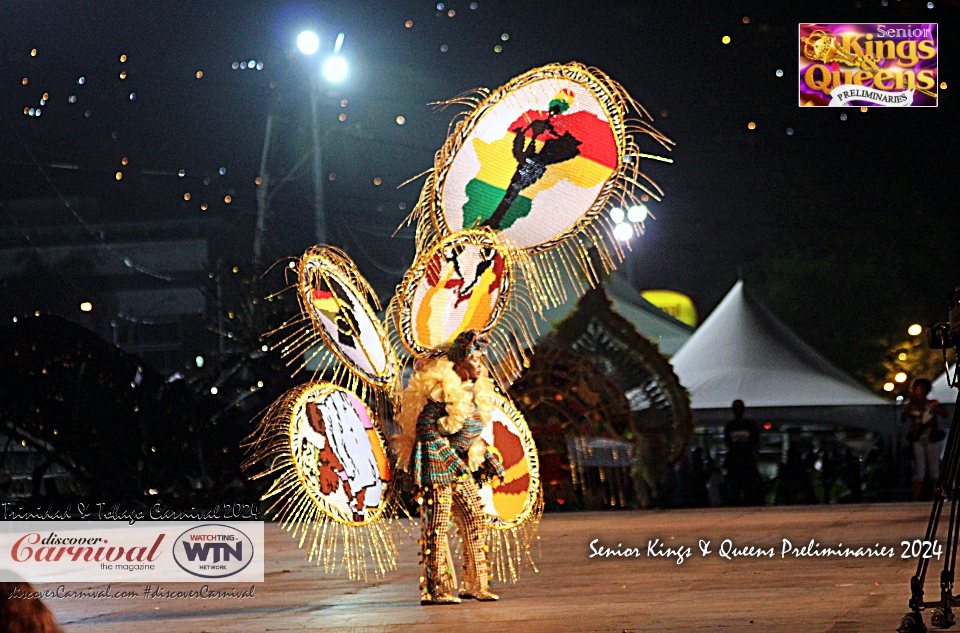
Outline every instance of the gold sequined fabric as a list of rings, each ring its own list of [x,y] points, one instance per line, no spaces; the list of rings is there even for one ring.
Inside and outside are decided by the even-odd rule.
[[[452,484],[433,485],[423,490],[421,513],[423,574],[421,578],[422,601],[432,601],[457,594],[457,581],[449,546],[449,528],[453,522],[461,535],[464,563],[463,575],[459,591],[463,593],[471,593],[487,591],[489,583],[489,571],[487,559],[488,543],[488,529],[477,483],[471,477]]]

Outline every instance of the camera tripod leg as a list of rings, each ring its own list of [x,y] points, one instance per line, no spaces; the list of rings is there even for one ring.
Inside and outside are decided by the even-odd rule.
[[[955,617],[952,611],[953,601],[952,590],[955,574],[956,557],[960,532],[960,521],[958,521],[958,502],[960,498],[958,494],[957,477],[960,470],[960,395],[957,402],[950,429],[949,441],[945,451],[943,465],[938,480],[925,537],[926,541],[932,542],[936,537],[945,499],[949,496],[951,500],[950,514],[945,551],[946,557],[940,579],[941,595],[932,619],[933,626],[940,628],[949,628],[955,624]],[[899,633],[923,633],[926,629],[920,613],[926,606],[923,600],[925,579],[930,559],[921,557],[918,562],[916,574],[910,579],[911,597],[909,601],[910,612],[902,619]]]

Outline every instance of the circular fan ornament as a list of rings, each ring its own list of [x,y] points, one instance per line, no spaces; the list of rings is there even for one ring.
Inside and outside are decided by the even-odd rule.
[[[537,449],[531,433],[523,416],[506,395],[498,392],[494,398],[490,424],[485,427],[481,436],[499,458],[505,470],[504,482],[494,481],[492,485],[482,487],[480,492],[488,522],[491,527],[491,555],[498,578],[515,581],[524,562],[534,563],[530,549],[538,530],[543,510],[543,502]]]
[[[523,254],[504,247],[490,229],[483,228],[462,231],[445,237],[421,253],[403,279],[388,310],[389,320],[400,343],[416,358],[437,356],[463,331],[473,328],[489,339],[489,353],[498,360],[498,380],[508,380],[519,373],[527,359],[522,349],[531,346],[531,330],[536,325],[532,315],[522,311],[530,302],[524,300],[525,293],[515,271],[527,265]]]
[[[246,445],[250,450],[250,456],[243,466],[249,470],[262,462],[267,467],[252,478],[275,478],[263,500],[274,499],[268,513],[277,517],[284,528],[299,537],[301,548],[309,540],[309,559],[324,565],[326,571],[336,571],[342,564],[351,579],[365,578],[371,562],[378,576],[397,566],[397,548],[391,520],[397,504],[387,457],[387,442],[375,416],[362,400],[349,390],[329,382],[319,381],[304,384],[291,390],[270,407]]]
[[[284,354],[304,358],[303,366],[314,366],[314,378],[330,369],[335,383],[346,377],[346,385],[352,389],[357,387],[357,381],[389,392],[396,383],[399,373],[399,361],[367,296],[379,310],[380,304],[370,285],[359,273],[354,264],[345,253],[332,247],[312,247],[300,258],[297,268],[297,291],[303,315],[297,322],[283,326],[288,335],[280,342]]]
[[[482,90],[439,104],[473,107],[455,126],[438,156],[410,219],[418,218],[418,244],[427,245],[438,237],[477,227],[489,227],[510,243],[532,255],[543,254],[535,259],[546,303],[554,305],[566,300],[566,279],[572,271],[582,271],[584,279],[573,280],[582,292],[584,281],[593,286],[598,280],[597,264],[608,273],[623,256],[621,242],[613,236],[616,223],[606,211],[609,206],[628,207],[642,204],[634,190],[639,189],[643,198],[660,199],[661,190],[639,170],[640,159],[671,160],[641,152],[636,137],[647,134],[668,151],[673,143],[651,126],[652,117],[618,84],[600,71],[577,63],[547,65],[522,74],[493,92]],[[633,228],[642,232],[646,212]],[[600,259],[595,263],[588,253],[595,248]]]

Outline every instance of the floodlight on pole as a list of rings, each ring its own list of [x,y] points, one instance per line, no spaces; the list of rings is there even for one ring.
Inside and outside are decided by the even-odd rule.
[[[632,225],[628,223],[619,223],[614,230],[614,235],[619,241],[624,242],[629,241],[634,234],[634,230]]]
[[[628,209],[627,218],[631,223],[640,223],[645,221],[648,215],[648,211],[645,205],[640,204],[632,206]]]
[[[338,83],[342,81],[347,77],[348,67],[346,60],[338,54],[326,60],[322,69],[323,75],[326,79],[332,83]]]
[[[311,55],[317,52],[319,48],[319,38],[316,33],[309,31],[302,31],[297,39],[297,45],[300,51],[307,55]]]

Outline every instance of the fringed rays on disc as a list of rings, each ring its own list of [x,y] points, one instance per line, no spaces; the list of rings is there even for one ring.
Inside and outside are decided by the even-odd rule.
[[[315,363],[309,379],[323,378],[354,392],[364,401],[372,401],[379,417],[390,413],[389,403],[397,384],[400,368],[396,353],[367,298],[380,310],[380,303],[372,288],[347,255],[337,248],[315,246],[306,251],[295,268],[298,282],[285,290],[296,289],[302,313],[268,334],[295,374]],[[318,306],[320,301],[328,302],[332,307],[326,314]],[[343,337],[353,342],[353,353],[343,342]]]
[[[545,65],[519,76],[495,91],[478,90],[438,104],[444,107],[450,105],[464,105],[473,109],[454,122],[445,145],[436,155],[434,168],[427,178],[417,203],[407,221],[417,225],[417,252],[423,252],[439,240],[463,227],[450,226],[444,199],[444,188],[455,160],[484,117],[517,92],[545,80],[570,82],[588,91],[605,115],[616,146],[616,160],[594,199],[582,209],[578,219],[567,226],[560,227],[556,234],[537,243],[521,245],[533,259],[529,280],[532,299],[544,306],[555,306],[567,300],[570,292],[580,293],[598,283],[601,276],[611,271],[624,258],[623,245],[614,235],[615,224],[605,210],[610,206],[628,206],[640,203],[637,190],[658,201],[663,191],[640,171],[640,159],[671,160],[642,152],[637,142],[637,136],[648,135],[668,151],[673,143],[651,125],[652,117],[616,82],[597,69],[577,63]],[[633,228],[642,233],[642,222]]]
[[[253,479],[272,478],[272,484],[263,498],[274,500],[266,514],[277,517],[283,528],[299,538],[299,547],[308,546],[308,560],[314,560],[328,572],[345,571],[350,579],[366,579],[371,566],[376,577],[397,566],[397,525],[395,519],[399,504],[397,491],[391,480],[384,433],[372,411],[365,409],[373,428],[364,430],[370,437],[374,452],[381,452],[382,461],[377,459],[380,479],[379,504],[368,512],[360,496],[361,514],[348,505],[353,516],[348,516],[340,505],[349,495],[336,496],[347,483],[338,475],[331,492],[324,494],[324,486],[317,474],[318,464],[333,468],[310,451],[305,458],[304,449],[309,449],[304,434],[304,408],[312,403],[319,404],[338,392],[353,395],[332,383],[317,382],[303,384],[291,390],[271,406],[260,421],[256,430],[245,442],[249,456],[243,464],[244,470],[252,471],[262,462],[263,470],[253,475]],[[325,450],[333,451],[330,427],[319,442]],[[359,496],[353,490],[354,504]]]
[[[498,392],[494,399],[494,406],[500,413],[494,415],[493,424],[504,424],[498,418],[502,415],[512,428],[507,427],[511,440],[519,439],[522,449],[522,458],[514,464],[509,464],[506,456],[512,454],[505,446],[498,444],[496,432],[491,433],[492,444],[503,456],[507,477],[504,486],[529,477],[523,506],[515,516],[502,517],[498,514],[486,514],[489,525],[490,558],[498,578],[502,581],[516,582],[523,567],[528,563],[537,571],[532,551],[537,535],[544,507],[544,503],[537,448],[525,419],[522,414],[504,392]],[[511,474],[522,461],[522,473]],[[498,493],[494,487],[493,496]]]
[[[526,287],[534,271],[528,256],[521,250],[506,247],[491,229],[482,228],[461,231],[439,240],[426,250],[421,252],[401,282],[387,309],[388,332],[397,348],[401,346],[416,358],[434,357],[461,332],[467,329],[476,329],[489,338],[488,353],[491,371],[500,384],[509,385],[523,370],[528,363],[529,350],[535,341],[540,302]],[[428,327],[450,328],[450,334],[427,341],[423,341],[423,324],[430,319],[422,318],[422,312],[431,309],[427,293],[444,292],[449,288],[470,286],[472,292],[490,292],[480,284],[482,274],[488,273],[494,265],[498,267],[496,296],[483,323],[474,323],[476,312],[470,312],[469,304],[463,321],[458,323],[445,319],[439,323],[433,322]],[[468,249],[483,250],[489,260],[476,266],[476,270],[463,272],[457,258]],[[448,271],[457,277],[447,284],[438,280]],[[455,299],[457,304],[466,300],[459,294]]]

